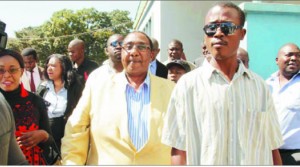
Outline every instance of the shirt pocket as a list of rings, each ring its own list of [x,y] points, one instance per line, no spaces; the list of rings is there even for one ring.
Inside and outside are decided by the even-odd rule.
[[[300,111],[300,97],[295,98],[297,99],[291,99],[287,101],[287,109],[292,111],[296,112]]]
[[[261,111],[250,109],[248,109],[248,110],[241,114],[238,125],[238,134],[240,146],[244,151],[249,151],[253,148],[263,147],[262,142],[264,140],[264,136],[265,126],[264,128],[265,122],[266,111]]]

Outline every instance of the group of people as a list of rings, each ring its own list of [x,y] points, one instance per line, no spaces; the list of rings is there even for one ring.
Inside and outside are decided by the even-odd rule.
[[[245,14],[239,7],[230,2],[220,2],[210,9],[205,18],[203,51],[204,61],[196,65],[186,60],[180,40],[172,40],[168,46],[169,59],[163,63],[159,62],[156,57],[160,50],[157,40],[140,31],[133,31],[124,36],[117,34],[110,36],[106,44],[105,52],[109,58],[100,67],[84,57],[84,42],[78,39],[71,41],[68,47],[70,59],[66,56],[59,54],[50,55],[45,62],[43,76],[36,64],[37,56],[32,49],[23,50],[22,55],[6,49],[0,53],[0,90],[6,100],[1,100],[1,106],[6,113],[1,120],[9,128],[2,128],[6,137],[0,141],[10,143],[6,150],[10,150],[8,156],[0,162],[11,164],[26,164],[25,157],[28,164],[46,164],[42,155],[43,149],[53,141],[61,149],[62,165],[274,165],[291,165],[300,163],[300,124],[299,120],[300,108],[300,94],[296,91],[300,84],[300,50],[296,44],[288,43],[281,47],[275,60],[280,69],[266,81],[248,69],[249,58],[247,52],[238,46],[247,32],[244,28]],[[41,79],[31,80],[34,70]]]
[[[37,53],[33,48],[26,48],[20,53],[9,49],[1,50],[0,55],[0,74],[1,80],[0,91],[8,103],[12,113],[15,124],[11,131],[14,133],[17,144],[23,153],[27,161],[27,164],[34,165],[48,165],[46,152],[49,147],[55,145],[58,153],[60,153],[61,143],[61,139],[64,135],[64,127],[67,120],[71,114],[81,96],[82,91],[84,87],[85,80],[91,71],[98,67],[96,63],[85,58],[84,55],[84,41],[77,39],[70,41],[68,49],[70,57],[60,54],[53,54],[48,57],[43,68],[37,65],[38,58]],[[12,158],[8,157],[8,164],[23,164],[22,158]],[[9,153],[18,153],[15,146]],[[10,115],[6,115],[7,121],[11,121]],[[6,137],[8,140],[9,135]]]

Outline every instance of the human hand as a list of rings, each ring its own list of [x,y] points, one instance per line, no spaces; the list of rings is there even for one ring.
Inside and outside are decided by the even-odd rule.
[[[20,137],[17,137],[17,141],[19,145],[20,146],[24,146],[28,150],[37,145],[41,142],[45,141],[47,140],[49,136],[47,132],[44,130],[33,130],[35,131],[22,132]]]

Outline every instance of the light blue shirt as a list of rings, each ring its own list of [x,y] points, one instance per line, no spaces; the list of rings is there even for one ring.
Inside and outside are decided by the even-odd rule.
[[[283,135],[284,143],[280,148],[283,149],[300,149],[300,71],[296,74],[282,87],[280,87],[278,73],[277,71],[276,73],[272,74],[270,78],[266,82],[270,87],[274,101],[282,134]]]
[[[67,105],[67,89],[64,88],[60,89],[56,94],[53,83],[52,81],[47,81],[46,87],[48,90],[44,98],[46,101],[50,103],[50,106],[48,106],[48,117],[51,118],[61,117],[64,115]]]
[[[137,151],[138,151],[145,145],[148,140],[149,136],[148,137],[149,125],[150,101],[150,79],[149,74],[148,74],[145,80],[141,85],[138,91],[135,91],[133,87],[129,85],[128,81],[127,83],[125,92],[126,94],[127,107],[128,117],[128,128],[132,143],[133,143]]]
[[[152,61],[149,65],[149,69],[151,73],[151,74],[156,75],[157,66],[157,62],[156,59]]]

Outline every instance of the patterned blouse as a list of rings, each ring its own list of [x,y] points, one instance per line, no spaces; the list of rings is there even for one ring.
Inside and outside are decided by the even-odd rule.
[[[40,129],[47,131],[49,135],[49,139],[45,143],[41,143],[34,147],[28,150],[23,146],[21,146],[21,150],[22,150],[26,158],[31,165],[45,165],[46,163],[43,157],[42,153],[45,146],[49,144],[52,137],[50,137],[51,133],[50,132],[49,124],[47,112],[47,108],[42,98],[32,93],[25,90],[22,84],[15,90],[10,92],[6,92],[1,89],[0,90],[10,105],[12,109],[15,121],[16,129],[16,137],[19,137],[24,132],[32,131]]]

